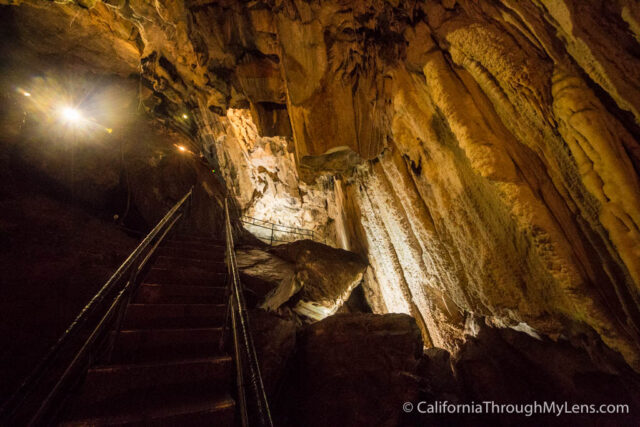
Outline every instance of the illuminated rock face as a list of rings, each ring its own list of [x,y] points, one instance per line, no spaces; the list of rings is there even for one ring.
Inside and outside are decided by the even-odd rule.
[[[215,138],[215,148],[220,164],[220,172],[239,202],[244,215],[264,221],[285,226],[313,230],[319,240],[329,243],[335,242],[333,220],[338,215],[332,178],[327,176],[318,177],[315,183],[306,183],[300,180],[293,153],[289,152],[287,140],[283,137],[261,137],[248,110],[229,109],[225,118],[220,119],[226,124],[227,132]],[[255,231],[257,235],[269,237],[270,230],[257,228]],[[282,239],[291,237],[287,235],[278,235],[274,237]]]
[[[315,321],[323,319],[336,313],[350,296],[354,288],[361,283],[367,264],[356,254],[308,240],[300,240],[291,243],[275,246],[267,250],[254,247],[245,247],[238,249],[238,265],[246,282],[250,284],[255,278],[270,285],[271,290],[260,303],[259,307],[268,311],[287,312],[291,310],[306,320]]]
[[[406,312],[415,317],[427,344],[457,349],[470,315],[485,316],[493,325],[529,328],[552,338],[595,333],[636,369],[640,369],[639,309],[640,265],[640,110],[639,7],[635,1],[511,1],[434,0],[399,2],[377,0],[309,2],[295,1],[259,2],[123,2],[83,9],[71,3],[55,7],[56,15],[73,17],[79,28],[96,28],[107,35],[122,63],[132,62],[126,52],[138,54],[143,78],[153,90],[146,93],[145,106],[165,120],[179,122],[177,112],[185,108],[194,116],[193,136],[224,168],[224,176],[247,213],[322,231],[331,243],[366,256],[371,266],[365,275],[365,294],[375,312]],[[43,19],[33,6],[19,6],[17,20]],[[53,8],[50,3],[28,2],[39,7]]]

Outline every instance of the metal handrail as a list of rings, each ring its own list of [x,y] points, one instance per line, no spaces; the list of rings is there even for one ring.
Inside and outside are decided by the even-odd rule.
[[[288,230],[277,230],[280,231],[286,232],[289,230],[294,230],[290,232],[301,234],[306,234],[313,235],[315,230],[298,227],[294,227],[275,223],[249,216],[243,215],[241,219],[243,222],[251,224],[260,225],[255,223],[269,224],[271,226],[283,228]]]
[[[73,370],[93,346],[97,345],[97,340],[105,330],[108,320],[121,307],[127,292],[130,297],[136,284],[137,275],[144,267],[166,235],[183,215],[183,209],[192,195],[193,187],[181,200],[177,202],[140,243],[83,309],[15,392],[0,408],[0,425],[14,425],[17,418],[22,417],[24,425],[37,425],[41,419],[50,409],[51,403],[58,395],[62,387],[69,377]],[[54,368],[56,360],[66,345],[82,331],[82,327],[88,322],[90,316],[101,308],[106,309],[89,335],[81,344],[79,349],[73,353],[70,362],[58,361],[62,365],[59,369],[64,369],[57,379],[50,379],[56,383],[48,391],[40,390],[44,396],[40,403],[32,403],[36,409],[32,413],[22,413],[29,411],[28,402],[30,396],[37,392],[49,370]],[[113,297],[108,308],[101,304],[109,296]],[[128,276],[128,280],[123,284],[123,278]]]
[[[260,426],[273,427],[273,423],[257,357],[245,301],[236,260],[233,232],[229,214],[228,199],[225,200],[226,259],[229,275],[229,296],[228,311],[231,315],[231,326],[234,344],[238,395],[242,427],[247,427],[249,423],[249,415],[247,407],[245,376],[243,360],[248,365],[249,379],[255,399],[258,421]]]
[[[312,240],[316,240],[316,238],[314,230],[294,227],[277,224],[263,220],[248,216],[242,216],[241,221],[243,224],[262,228],[270,231],[270,236],[261,236],[257,235],[255,236],[261,239],[268,240],[270,245],[276,242],[289,242],[293,240],[279,239],[275,237],[275,233],[285,233],[291,235],[296,235],[301,236],[304,238],[309,238]]]

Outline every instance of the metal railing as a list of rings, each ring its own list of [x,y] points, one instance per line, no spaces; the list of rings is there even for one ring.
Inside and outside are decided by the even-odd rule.
[[[69,392],[82,377],[92,362],[99,357],[110,359],[114,334],[108,334],[111,329],[119,330],[126,307],[138,284],[138,276],[167,234],[182,216],[192,195],[193,187],[180,201],[176,203],[143,240],[82,310],[79,314],[17,390],[0,408],[0,426],[21,425],[29,426],[47,424],[55,419]]]
[[[265,233],[256,232],[254,235],[266,243],[272,245],[277,242],[279,243],[290,242],[302,239],[306,239],[317,240],[314,230],[309,229],[287,226],[273,223],[248,216],[242,216],[241,219],[242,223],[246,226],[257,227]]]
[[[227,310],[227,318],[224,329],[226,331],[230,314],[231,327],[236,365],[237,395],[242,426],[246,427],[250,425],[249,414],[246,395],[245,366],[249,376],[248,380],[254,395],[255,413],[259,426],[272,427],[273,423],[256,353],[244,296],[236,260],[233,232],[229,214],[228,199],[225,199],[226,260],[229,275],[229,300]]]

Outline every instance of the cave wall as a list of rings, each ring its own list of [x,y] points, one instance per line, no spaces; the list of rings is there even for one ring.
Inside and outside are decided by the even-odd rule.
[[[367,256],[372,268],[365,274],[365,293],[375,311],[411,313],[417,319],[427,343],[455,350],[471,315],[486,316],[491,322],[557,338],[598,337],[640,370],[638,287],[640,283],[639,89],[640,71],[640,9],[635,1],[513,0],[338,1],[260,1],[248,3],[199,0],[184,2],[140,0],[52,4],[35,0],[18,5],[16,14],[45,8],[105,31],[119,55],[138,53],[140,75],[151,90],[142,100],[155,115],[177,122],[185,110],[194,118],[184,128],[196,128],[196,136],[211,160],[244,173],[236,192],[243,206],[267,185],[271,187],[276,167],[281,195],[300,194],[301,185],[285,184],[299,178],[311,185],[331,177],[336,210],[325,205],[337,244]],[[241,139],[229,120],[237,108],[250,115],[260,137],[271,138],[279,159],[268,168],[259,163],[266,157],[250,154],[258,138]],[[303,217],[306,206],[296,204],[293,215]],[[220,141],[225,134],[231,146]]]
[[[427,4],[425,25],[418,25],[407,33],[407,64],[393,71],[391,142],[377,161],[371,162],[363,176],[356,176],[353,191],[370,247],[380,244],[368,236],[388,235],[388,251],[376,257],[405,286],[402,312],[420,311],[433,343],[449,348],[456,343],[468,312],[490,317],[499,325],[517,326],[524,323],[549,336],[577,334],[585,326],[595,329],[608,344],[622,352],[633,365],[637,352],[637,223],[638,181],[633,154],[638,142],[631,135],[636,123],[623,124],[590,87],[588,73],[566,52],[548,52],[538,38],[557,37],[554,33],[524,34],[511,21],[527,13],[504,6],[460,2],[447,8],[436,4]],[[633,58],[633,50],[620,58]]]
[[[569,336],[593,329],[637,367],[638,226],[637,125],[634,90],[622,88],[638,80],[637,40],[632,23],[635,9],[627,2],[459,2],[359,4],[347,9],[302,2],[278,11],[279,28],[294,28],[296,32],[280,39],[284,52],[282,64],[290,93],[290,114],[299,160],[345,144],[369,162],[346,180],[343,189],[353,207],[349,215],[359,219],[351,230],[354,240],[364,244],[378,284],[372,284],[378,310],[408,312],[417,317],[432,344],[450,349],[458,344],[469,312],[488,317],[499,325],[534,329],[549,336]],[[359,127],[358,114],[367,118],[365,127]]]
[[[367,254],[374,271],[367,283],[370,304],[378,311],[407,312],[417,318],[429,343],[450,349],[459,345],[468,314],[487,316],[498,325],[529,328],[553,337],[587,334],[591,328],[636,366],[638,350],[638,186],[637,95],[630,81],[638,82],[637,8],[629,2],[426,2],[395,4],[391,2],[360,2],[347,6],[339,2],[282,2],[273,11],[298,168],[303,169],[318,157],[346,148],[358,154],[360,160],[344,167],[340,193],[350,200],[341,202],[350,218],[342,234],[351,236],[344,246]]]

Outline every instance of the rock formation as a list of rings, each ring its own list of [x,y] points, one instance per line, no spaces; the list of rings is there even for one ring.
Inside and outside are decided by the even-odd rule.
[[[419,389],[417,374],[422,350],[420,332],[414,320],[407,315],[395,314],[380,316],[369,314],[346,315],[341,313],[307,327],[298,335],[296,353],[289,365],[290,372],[285,388],[288,419],[282,421],[282,425],[330,426],[341,425],[357,426],[366,425],[389,426],[400,425],[404,413],[399,409],[404,402],[417,400]]]
[[[141,101],[153,117],[185,135],[223,177],[246,213],[274,222],[315,229],[329,243],[367,258],[370,267],[364,275],[364,293],[375,313],[407,313],[416,319],[426,345],[456,351],[465,343],[464,329],[478,316],[497,328],[513,327],[550,340],[595,338],[620,355],[634,369],[640,372],[640,8],[634,0],[537,0],[307,1],[303,0],[213,1],[82,0],[54,3],[41,0],[2,0],[3,30],[40,55],[100,73],[138,76],[142,82]]]
[[[534,338],[523,332],[487,326],[482,319],[477,319],[477,336],[467,336],[458,353],[450,354],[444,349],[432,348],[423,353],[420,332],[414,320],[405,314],[340,314],[306,326],[295,336],[280,318],[268,318],[267,325],[282,325],[270,344],[260,350],[267,372],[282,372],[278,382],[271,377],[271,383],[281,384],[277,391],[272,387],[270,396],[278,425],[332,426],[337,425],[357,426],[368,425],[392,426],[403,425],[465,426],[550,425],[635,425],[640,408],[638,376],[619,358],[614,357],[604,364],[595,363],[588,353],[567,343],[555,343]],[[577,414],[558,416],[556,412],[549,414],[532,413],[528,416],[502,410],[452,413],[439,407],[429,411],[428,406],[435,402],[444,405],[530,405],[547,402],[594,405],[623,403],[629,405],[629,412],[615,415]],[[406,401],[413,405],[408,411],[401,410]]]
[[[261,308],[270,311],[277,311],[284,307],[309,320],[320,320],[336,313],[350,297],[354,288],[361,283],[367,264],[355,254],[344,250],[334,248],[309,240],[302,240],[277,246],[267,251],[253,247],[244,247],[238,251],[238,265],[243,276],[250,287],[254,279],[271,284],[270,291],[259,304]]]

